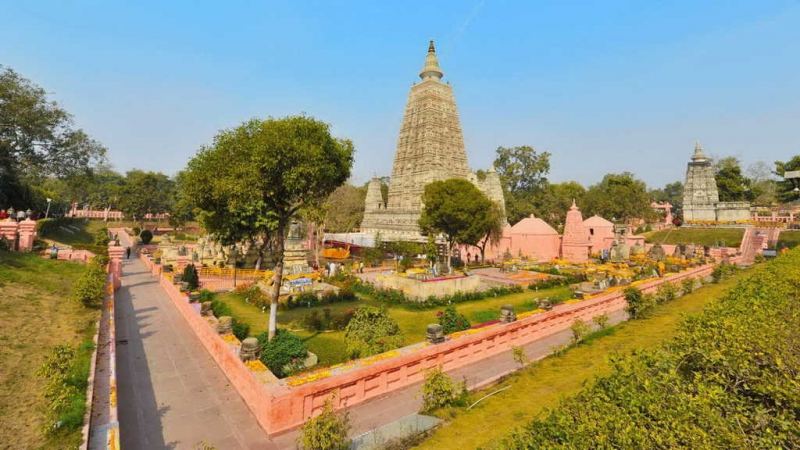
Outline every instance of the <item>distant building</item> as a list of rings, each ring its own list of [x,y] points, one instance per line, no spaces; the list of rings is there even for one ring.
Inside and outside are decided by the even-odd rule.
[[[703,152],[702,148],[698,142],[695,147],[694,154],[687,166],[686,178],[684,187],[683,206],[683,218],[685,222],[705,221],[724,222],[730,222],[750,219],[750,204],[746,202],[720,202],[714,171],[711,161]]]
[[[431,40],[423,69],[420,74],[421,81],[411,87],[398,140],[388,192],[388,197],[384,203],[379,178],[373,178],[368,185],[364,217],[360,228],[362,233],[380,234],[382,240],[422,240],[418,223],[423,207],[421,199],[425,186],[431,182],[455,178],[467,179],[475,185],[504,211],[504,199],[499,177],[493,170],[472,173],[469,168],[459,118],[452,87],[447,83],[442,82],[443,73],[438,62],[433,42]]]

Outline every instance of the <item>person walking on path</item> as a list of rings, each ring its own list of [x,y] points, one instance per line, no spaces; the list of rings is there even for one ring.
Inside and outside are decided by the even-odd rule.
[[[126,259],[129,259],[130,257],[131,252],[131,248],[130,247],[126,247]]]

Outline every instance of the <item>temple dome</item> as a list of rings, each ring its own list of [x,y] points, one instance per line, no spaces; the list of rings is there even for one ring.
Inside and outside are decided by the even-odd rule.
[[[539,235],[558,235],[557,231],[543,220],[531,214],[530,216],[521,220],[510,228],[511,233],[516,234]]]
[[[598,215],[593,216],[583,221],[584,226],[591,227],[613,227],[613,223],[609,221]]]

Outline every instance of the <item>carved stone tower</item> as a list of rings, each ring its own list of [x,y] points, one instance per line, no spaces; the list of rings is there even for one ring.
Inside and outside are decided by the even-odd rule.
[[[684,221],[716,221],[716,206],[719,201],[719,195],[711,160],[706,157],[699,142],[695,146],[694,153],[687,167],[683,199]]]
[[[562,258],[573,263],[580,263],[588,261],[590,244],[589,235],[583,222],[582,215],[573,198],[573,202],[568,212],[567,212],[562,239],[562,249],[561,247]]]
[[[421,198],[425,186],[434,181],[456,178],[473,178],[468,165],[461,127],[452,87],[442,81],[443,73],[439,65],[433,41],[431,40],[423,68],[419,75],[421,81],[413,86],[410,91],[399,135],[390,182],[386,207],[383,211],[369,204],[365,210],[365,218],[361,228],[364,232],[381,232],[383,238],[390,240],[410,239],[417,240],[421,238],[418,223],[422,208]]]

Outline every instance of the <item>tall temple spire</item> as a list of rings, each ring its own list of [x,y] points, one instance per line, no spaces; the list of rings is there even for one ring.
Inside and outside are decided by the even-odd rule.
[[[433,78],[440,81],[443,76],[443,73],[439,65],[435,50],[434,42],[432,39],[429,43],[428,52],[425,60],[425,64],[419,75],[421,79],[425,80]]]

